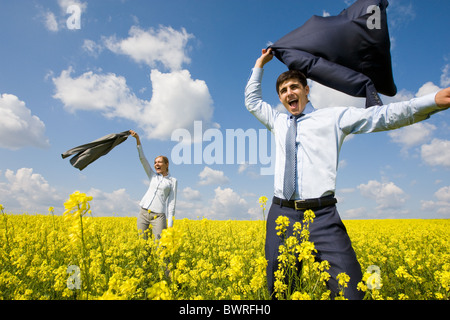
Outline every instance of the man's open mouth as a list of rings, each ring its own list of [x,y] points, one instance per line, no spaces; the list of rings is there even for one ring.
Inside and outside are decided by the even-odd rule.
[[[294,99],[292,100],[291,100],[288,102],[291,108],[297,108],[298,106],[298,99]]]

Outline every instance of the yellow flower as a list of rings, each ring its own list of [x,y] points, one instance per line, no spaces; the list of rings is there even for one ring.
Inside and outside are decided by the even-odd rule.
[[[43,300],[84,299],[175,299],[183,300],[204,299],[228,299],[261,300],[270,299],[266,286],[266,261],[264,254],[265,223],[260,221],[210,220],[177,220],[177,225],[165,234],[161,242],[145,241],[137,235],[136,217],[94,217],[90,214],[89,197],[81,193],[75,193],[68,199],[63,216],[45,214],[6,214],[0,205],[0,254],[3,264],[0,270],[0,300],[25,299]],[[422,300],[437,299],[448,300],[450,296],[450,266],[448,249],[450,245],[450,219],[404,220],[349,220],[345,223],[359,262],[364,269],[375,264],[383,267],[378,274],[366,271],[358,287],[365,295],[364,299],[401,299]],[[328,262],[314,260],[314,244],[307,239],[310,223],[317,223],[311,213],[307,213],[305,221],[293,224],[294,233],[288,237],[285,231],[289,224],[287,217],[280,218],[276,232],[284,233],[283,243],[279,248],[279,269],[275,274],[276,297],[280,299],[330,299],[330,292],[325,285],[330,278]],[[72,290],[67,287],[67,280],[72,274],[66,273],[69,265],[80,266],[81,290]],[[343,299],[348,277],[340,275],[338,299]],[[298,270],[298,258],[302,258],[302,270]],[[386,280],[381,289],[381,278]]]
[[[322,294],[320,298],[320,300],[328,300],[330,296],[331,292],[332,291],[327,290],[329,291],[327,291],[323,293]]]
[[[281,236],[284,235],[290,222],[289,223],[289,218],[285,216],[279,216],[275,221],[277,225],[275,229],[278,230],[277,235]]]
[[[400,266],[395,272],[395,275],[400,278],[410,279],[412,278],[410,274],[409,274],[404,266]]]
[[[263,208],[263,220],[265,220],[265,215],[266,203],[268,199],[266,198],[268,197],[263,196],[259,198],[259,203],[261,203],[261,208]]]
[[[365,282],[360,281],[362,282],[360,282],[357,284],[357,288],[359,291],[366,292],[368,288],[367,287],[364,283]]]
[[[345,273],[339,273],[337,276],[338,284],[343,287],[346,288],[348,285],[349,280],[350,282],[350,277]]]
[[[243,276],[244,267],[244,263],[241,256],[234,255],[231,259],[228,274],[229,278],[231,281],[236,280]]]
[[[299,235],[301,233],[302,229],[302,224],[299,222],[295,222],[293,226],[294,235]]]
[[[315,217],[315,213],[311,210],[306,210],[304,213],[304,220],[302,220],[306,223],[307,222],[313,223]]]
[[[291,295],[291,299],[294,300],[311,300],[311,298],[309,294],[305,292],[303,293],[301,293],[297,291]]]
[[[150,288],[146,290],[147,297],[152,300],[171,300],[172,298],[172,294],[166,281],[161,281],[157,283],[156,283]]]
[[[324,261],[321,261],[319,268],[320,271],[329,270],[330,266],[330,263],[326,260],[322,260]]]
[[[84,214],[89,211],[90,207],[89,203],[87,203],[93,199],[93,197],[91,196],[87,196],[85,195],[87,194],[77,191],[70,195],[69,199],[64,203],[64,206],[66,210],[64,213],[69,213],[73,210],[77,210],[78,211],[82,214]]]
[[[268,200],[268,198],[264,196],[261,196],[259,199],[259,203],[261,203],[261,207],[262,207],[264,208],[266,204],[266,203]]]
[[[183,239],[184,235],[183,231],[177,227],[168,228],[164,229],[159,240],[159,244],[158,251],[162,257],[169,257],[174,255],[183,243]]]

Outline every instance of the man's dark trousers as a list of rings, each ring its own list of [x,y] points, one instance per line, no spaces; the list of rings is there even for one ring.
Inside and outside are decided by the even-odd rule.
[[[362,278],[361,268],[351,244],[350,239],[340,217],[335,205],[310,209],[315,213],[314,221],[310,225],[310,236],[309,240],[313,242],[317,251],[316,256],[317,261],[327,260],[330,264],[330,268],[328,271],[331,277],[327,284],[332,296],[336,296],[339,292],[338,285],[336,278],[338,274],[344,272],[351,278],[347,288],[345,288],[344,295],[347,299],[354,300],[363,299],[364,293],[356,289]],[[290,223],[286,234],[287,238],[293,234],[293,226],[295,222],[302,222],[304,217],[304,210],[296,210],[292,208],[280,206],[280,204],[272,203],[267,219],[265,251],[265,256],[268,261],[267,270],[267,281],[269,292],[272,295],[274,288],[274,273],[278,268],[278,264],[279,246],[284,242],[277,233],[275,220],[280,216],[285,216],[289,218]]]

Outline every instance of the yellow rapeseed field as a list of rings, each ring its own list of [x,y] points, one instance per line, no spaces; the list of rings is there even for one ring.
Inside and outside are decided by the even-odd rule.
[[[159,242],[139,238],[135,218],[97,217],[89,209],[90,197],[76,191],[67,201],[64,214],[55,213],[52,207],[47,214],[10,214],[0,204],[0,299],[251,299],[270,299],[266,287],[266,262],[264,255],[265,222],[263,218],[259,221],[176,220],[173,228],[165,229]],[[364,278],[358,287],[366,292],[365,299],[450,299],[449,220],[350,220],[345,222],[364,273]],[[327,278],[327,263],[314,263],[314,244],[308,241],[308,223],[313,223],[314,215],[312,211],[303,224],[296,226],[297,238],[289,237],[280,249],[281,272],[288,276],[290,284],[295,284],[295,289],[280,280],[275,286],[278,299],[329,299],[329,293],[325,285]],[[281,237],[288,220],[280,218],[278,230]],[[349,277],[341,273],[339,280],[343,292]],[[296,270],[296,259],[302,259],[303,270]],[[267,199],[262,198],[263,216]]]

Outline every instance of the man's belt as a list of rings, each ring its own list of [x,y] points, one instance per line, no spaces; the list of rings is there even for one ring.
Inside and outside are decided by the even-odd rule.
[[[337,199],[333,196],[327,196],[319,198],[306,199],[302,200],[285,200],[274,196],[273,203],[279,204],[285,207],[293,208],[296,210],[304,210],[333,205],[337,203]]]

